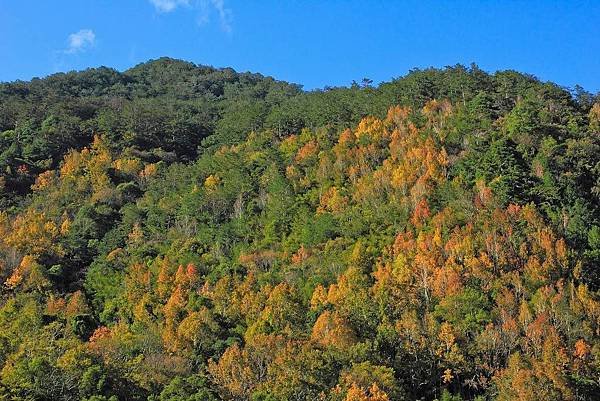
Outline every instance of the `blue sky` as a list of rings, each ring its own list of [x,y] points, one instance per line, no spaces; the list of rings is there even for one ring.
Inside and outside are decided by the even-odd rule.
[[[476,63],[485,70],[514,69],[569,87],[579,84],[591,92],[600,92],[600,1],[441,1],[365,1],[172,0],[0,0],[0,81],[40,77],[56,72],[104,65],[123,70],[148,59],[168,56],[220,67],[230,66],[239,71],[253,71],[301,84],[308,89],[346,84],[367,77],[379,82],[403,75],[411,68]]]

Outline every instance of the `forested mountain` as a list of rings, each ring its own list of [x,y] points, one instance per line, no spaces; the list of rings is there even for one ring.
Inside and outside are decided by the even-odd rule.
[[[163,58],[120,72],[107,67],[0,85],[0,400],[250,400],[254,401],[535,400],[597,400],[600,393],[600,98],[577,88],[574,92],[511,70],[489,74],[473,65],[411,71],[406,76],[375,86],[367,79],[349,86],[312,91],[267,77]]]

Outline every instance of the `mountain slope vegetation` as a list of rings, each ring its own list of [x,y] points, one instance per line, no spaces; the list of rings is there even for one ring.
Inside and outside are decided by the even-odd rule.
[[[411,71],[405,76],[374,87],[368,79],[350,86],[312,91],[267,77],[162,58],[122,72],[101,68],[0,85],[0,400],[262,400],[384,401],[389,400],[594,400],[600,392],[600,98],[578,88],[574,92],[511,70],[489,74],[473,65]]]

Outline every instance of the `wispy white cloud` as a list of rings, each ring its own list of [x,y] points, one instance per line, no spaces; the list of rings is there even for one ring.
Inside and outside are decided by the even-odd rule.
[[[200,4],[201,4],[201,9],[202,11],[198,22],[202,25],[208,23],[211,17],[211,13],[216,12],[221,26],[222,30],[228,33],[232,33],[232,19],[233,15],[231,9],[227,8],[225,4],[224,0],[202,0]]]
[[[223,31],[228,33],[232,33],[232,27],[233,15],[232,10],[225,5],[225,0],[149,0],[151,4],[155,7],[156,11],[160,13],[169,13],[175,10],[181,6],[191,9],[196,9],[199,13],[197,20],[199,25],[207,25],[216,16]]]
[[[189,6],[189,0],[150,0],[150,1],[158,12],[167,13],[173,11],[180,6]]]
[[[94,46],[96,38],[95,33],[90,29],[82,29],[77,32],[70,34],[68,38],[68,48],[63,52],[68,54],[72,54],[84,51]]]

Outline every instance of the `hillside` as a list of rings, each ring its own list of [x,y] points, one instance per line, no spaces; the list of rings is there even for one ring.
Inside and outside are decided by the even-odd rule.
[[[488,74],[474,65],[410,71],[407,75],[375,86],[369,81],[315,91],[268,77],[163,58],[120,72],[105,67],[0,85],[0,400],[261,400],[391,401],[396,400],[595,400],[600,390],[600,98],[579,88],[574,92],[511,70]]]

